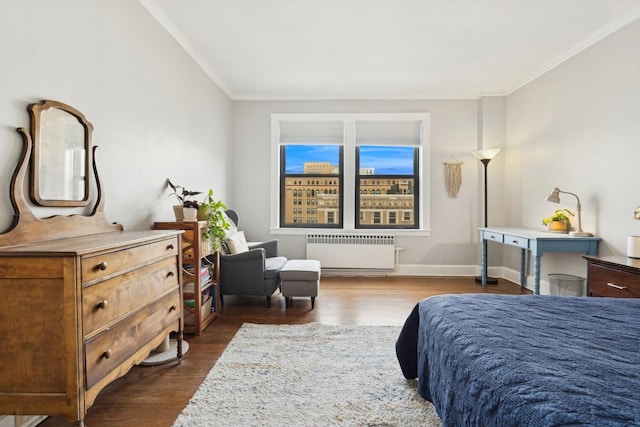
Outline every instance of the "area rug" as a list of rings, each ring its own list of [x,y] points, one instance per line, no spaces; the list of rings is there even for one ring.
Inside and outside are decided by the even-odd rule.
[[[401,328],[394,326],[360,326],[348,327],[312,323],[301,325],[268,325],[244,324],[222,354],[186,407],[175,421],[174,427],[213,426],[423,426],[440,426],[440,421],[432,405],[417,394],[415,381],[404,379],[395,355],[395,343]]]

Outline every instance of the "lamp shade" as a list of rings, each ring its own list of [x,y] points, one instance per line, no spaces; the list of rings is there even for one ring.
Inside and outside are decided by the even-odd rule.
[[[555,187],[551,193],[545,197],[545,200],[549,202],[557,203],[561,202],[560,201],[559,195],[560,191],[558,187]]]
[[[477,159],[482,160],[490,160],[494,158],[500,151],[502,149],[498,148],[493,148],[491,149],[486,149],[475,151],[472,152],[472,156],[473,154]]]

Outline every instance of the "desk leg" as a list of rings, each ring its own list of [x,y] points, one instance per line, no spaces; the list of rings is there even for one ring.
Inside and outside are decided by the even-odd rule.
[[[534,255],[533,258],[534,263],[533,267],[534,277],[534,294],[538,295],[539,293],[540,295],[540,256],[538,255]]]
[[[523,289],[526,285],[526,249],[521,249],[520,264],[520,284]]]
[[[482,239],[481,261],[482,267],[481,279],[482,287],[486,289],[487,281],[487,241],[486,239]]]

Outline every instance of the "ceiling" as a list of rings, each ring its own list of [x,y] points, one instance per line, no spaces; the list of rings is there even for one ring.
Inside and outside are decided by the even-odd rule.
[[[636,0],[179,0],[138,0],[233,100],[297,99],[474,99],[486,95],[506,95],[623,26],[640,17],[640,2]]]

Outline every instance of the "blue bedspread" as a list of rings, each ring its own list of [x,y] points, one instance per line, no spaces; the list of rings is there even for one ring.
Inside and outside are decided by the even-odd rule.
[[[474,295],[438,295],[421,301],[408,318],[396,344],[397,355],[404,375],[408,378],[418,378],[419,393],[433,403],[445,426],[623,426],[640,425],[640,299],[624,299],[544,296]]]

